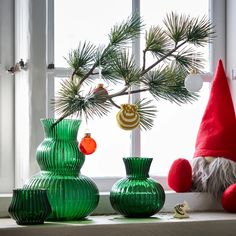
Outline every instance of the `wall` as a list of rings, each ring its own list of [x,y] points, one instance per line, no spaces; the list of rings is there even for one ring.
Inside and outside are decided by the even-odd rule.
[[[236,13],[235,15],[236,7],[236,1],[234,0],[227,0],[226,3],[226,11],[227,9],[226,20],[227,24],[226,31],[226,56],[227,70],[227,74],[230,79],[230,83],[231,91],[234,102],[235,109],[236,111],[236,23],[235,25],[236,19]],[[235,79],[233,81],[232,78],[234,75]]]
[[[5,193],[9,192],[14,186],[14,77],[10,74],[5,71],[14,65],[14,33],[13,29],[14,19],[14,0],[0,0],[0,192]]]

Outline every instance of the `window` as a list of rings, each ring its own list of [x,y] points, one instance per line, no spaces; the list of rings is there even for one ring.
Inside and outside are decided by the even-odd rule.
[[[132,1],[114,1],[104,0],[91,4],[90,1],[82,1],[70,0],[69,2],[64,0],[58,0],[54,2],[54,33],[55,67],[60,67],[60,71],[57,76],[63,77],[67,70],[66,68],[67,64],[63,57],[67,57],[69,51],[77,47],[79,41],[90,41],[97,45],[107,43],[107,35],[111,27],[116,23],[120,22],[128,17],[131,13],[132,5]],[[208,86],[206,83],[201,92],[201,97],[199,101],[193,104],[179,106],[162,101],[157,103],[158,114],[155,123],[155,127],[150,131],[145,131],[141,132],[141,147],[138,147],[141,156],[146,156],[153,157],[153,162],[150,173],[153,175],[166,175],[171,164],[177,157],[182,156],[190,159],[192,156],[196,134],[208,95]],[[110,115],[101,119],[97,118],[91,120],[86,124],[82,122],[78,138],[81,139],[85,130],[87,125],[98,144],[98,149],[93,155],[87,156],[86,161],[82,169],[84,174],[94,177],[105,177],[124,176],[124,166],[122,162],[122,157],[131,156],[130,143],[130,137],[131,133],[121,130],[116,124],[115,114],[119,111],[115,109]],[[140,13],[143,18],[147,28],[155,24],[162,24],[162,21],[166,14],[172,11],[188,14],[192,16],[199,16],[208,15],[208,1],[203,0],[199,1],[191,1],[191,8],[189,1],[184,0],[178,1],[154,1],[140,1]],[[54,77],[55,92],[58,90],[61,77]],[[204,49],[206,60],[208,62],[208,49]],[[208,71],[208,63],[206,63],[205,71]],[[65,12],[69,12],[68,16],[64,18]],[[111,85],[106,85],[109,89],[113,89]],[[79,14],[77,14],[77,9],[81,9]],[[143,34],[141,40],[141,46],[143,43]],[[125,103],[127,98],[122,98]],[[140,135],[137,132],[132,135]],[[151,56],[147,59],[151,60]]]
[[[26,1],[12,0],[0,1],[0,126],[0,193],[11,192],[13,188],[21,186],[28,178],[39,170],[35,157],[36,148],[43,138],[43,133],[39,118],[53,116],[49,102],[54,95],[54,91],[59,80],[64,77],[69,76],[70,72],[66,66],[63,56],[67,56],[68,50],[75,47],[80,38],[88,33],[88,38],[81,38],[81,40],[87,39],[97,43],[104,40],[110,28],[114,23],[124,19],[131,13],[132,9],[138,6],[139,1],[99,1],[99,6],[94,7],[92,15],[91,6],[95,6],[95,1],[89,5],[89,13],[81,16],[84,30],[91,28],[84,26],[88,23],[92,24],[92,29],[85,33],[80,34],[77,41],[76,36],[68,33],[70,41],[64,48],[58,40],[68,34],[62,32],[68,32],[65,16],[68,11],[68,16],[73,16],[79,17],[85,11],[80,3],[80,10],[72,14],[73,10],[64,8],[64,12],[56,11],[58,5],[63,4],[63,0]],[[97,141],[99,146],[105,154],[97,152],[92,156],[88,156],[82,171],[85,175],[94,176],[124,176],[124,167],[121,157],[130,155],[130,135],[119,129],[115,130],[108,129],[102,122],[106,120],[90,121],[89,126],[93,136]],[[165,151],[158,153],[149,147],[159,142],[156,137],[162,140],[164,136],[159,135],[159,128],[163,128],[165,134],[168,128],[167,144],[174,143],[178,138],[174,136],[172,141],[168,138],[175,133],[181,133],[189,128],[173,131],[170,127],[163,127],[167,117],[171,118],[176,115],[165,113],[175,110],[172,103],[169,108],[164,104],[158,104],[159,111],[154,130],[141,133],[141,155],[150,156],[154,158],[151,171],[152,175],[166,174],[168,166],[177,155],[168,155]],[[210,71],[214,71],[214,66],[219,56],[225,61],[225,37],[224,11],[225,7],[224,1],[216,1],[210,0],[210,14],[217,31],[220,36],[216,38],[211,48]],[[152,15],[158,10],[151,6],[157,2],[153,1],[147,2],[141,1],[141,11],[147,26],[152,24]],[[28,71],[19,73],[15,77],[5,73],[6,68],[13,65],[21,58],[29,63]],[[98,29],[94,26],[99,18],[100,26],[107,26],[101,30],[100,38],[94,40],[98,33]],[[56,70],[46,70],[46,65],[55,62]],[[171,2],[167,9],[160,12],[170,11],[174,9],[175,0]],[[58,26],[53,24],[54,16],[55,20],[59,17],[62,13]],[[168,125],[172,124],[176,129],[181,126],[169,120]],[[76,6],[73,2],[65,1],[67,7]],[[86,124],[80,128],[80,139],[83,134]],[[186,144],[182,149],[193,148],[191,144]],[[150,136],[154,136],[154,144],[150,144]],[[115,157],[113,151],[114,147],[119,150]],[[98,167],[98,163],[103,163],[104,170]],[[108,122],[116,123],[114,116]],[[196,105],[204,106],[201,99]],[[178,109],[182,113],[189,107]],[[178,154],[187,157],[190,150],[183,154]],[[102,23],[105,13],[108,20]],[[46,23],[47,10],[49,10],[48,21]],[[63,28],[61,35],[56,31]],[[89,1],[75,1],[84,4]],[[181,7],[181,12],[184,12],[184,3]],[[197,1],[191,1],[196,4],[203,6]],[[79,33],[77,28],[71,33]],[[207,92],[207,82],[203,91]],[[162,163],[159,161],[166,159],[170,160]],[[101,125],[102,131],[96,131]],[[191,135],[194,143],[195,134]],[[194,14],[203,14],[197,13],[194,6]],[[118,167],[114,171],[110,167]],[[108,159],[102,162],[101,158]],[[201,118],[200,112],[196,113]],[[117,141],[117,135],[121,139]],[[61,18],[65,21],[64,26]],[[14,30],[14,19],[15,21],[15,33]],[[161,19],[164,18],[158,13]],[[101,190],[108,190],[108,187]],[[204,5],[209,1],[204,1]],[[46,89],[50,92],[46,94]],[[113,131],[118,132],[113,135]],[[137,5],[133,7],[132,3]],[[104,164],[107,160],[106,167]]]

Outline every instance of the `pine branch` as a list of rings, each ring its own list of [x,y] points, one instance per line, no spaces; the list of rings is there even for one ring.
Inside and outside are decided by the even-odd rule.
[[[145,37],[146,41],[146,45],[143,51],[143,62],[142,69],[137,68],[133,55],[129,54],[127,50],[132,40],[140,35],[143,26],[142,19],[136,15],[131,16],[126,21],[114,26],[111,30],[109,37],[110,41],[107,46],[100,46],[96,47],[89,43],[79,44],[78,48],[70,52],[67,61],[73,70],[71,79],[64,82],[54,101],[55,110],[61,117],[55,122],[57,123],[69,115],[85,116],[86,119],[96,116],[101,117],[108,114],[113,106],[120,108],[120,106],[113,101],[113,98],[126,95],[145,92],[150,92],[156,100],[162,99],[179,104],[196,101],[197,93],[189,93],[184,86],[184,78],[191,69],[197,69],[200,71],[203,61],[200,54],[196,53],[190,46],[203,46],[211,40],[214,36],[214,31],[212,25],[204,17],[201,19],[172,13],[166,17],[164,22],[166,29],[163,29],[158,26],[153,26],[146,33]],[[93,80],[92,75],[97,75],[97,66],[102,66],[102,79],[116,84],[121,82],[125,87],[114,93],[106,95],[95,93],[91,90],[86,93],[81,88],[83,83],[90,84]],[[151,101],[144,100],[140,100],[136,102],[140,116],[141,128],[148,129],[152,127],[156,111],[155,106],[151,105]],[[146,57],[149,52],[155,56],[156,61],[146,68]],[[166,64],[168,58],[169,66],[163,67],[156,70],[152,70],[159,65]],[[128,91],[134,85],[139,85],[140,89],[135,89]]]
[[[112,28],[109,36],[110,42],[107,47],[103,50],[101,50],[101,47],[98,47],[97,50],[96,56],[95,61],[93,65],[90,69],[83,77],[80,81],[78,85],[78,89],[79,88],[85,80],[92,74],[94,70],[98,65],[103,65],[105,61],[105,63],[115,55],[117,55],[116,53],[119,47],[123,45],[123,44],[127,44],[128,41],[137,37],[140,35],[140,32],[143,26],[142,24],[142,20],[139,15],[134,14],[124,22],[123,21],[120,25],[116,25]]]
[[[73,79],[75,75],[81,78],[88,69],[93,62],[95,50],[96,47],[90,43],[89,42],[85,42],[82,44],[83,43],[79,43],[79,45],[77,49],[73,50],[69,53],[69,55],[68,59],[65,58],[70,67],[73,69],[72,79]]]
[[[191,24],[191,20],[188,16],[184,15],[180,15],[176,14],[173,12],[169,13],[171,14],[167,14],[166,18],[163,21],[163,22],[166,27],[166,33],[170,39],[174,40],[175,46],[180,42],[186,40],[186,36],[189,28]]]
[[[188,28],[187,34],[186,35],[188,42],[193,44],[197,46],[203,46],[207,43],[211,42],[211,40],[215,37],[215,33],[214,28],[207,18],[206,16],[205,16],[200,19],[201,18],[194,18],[189,22],[191,22]]]
[[[148,30],[150,31],[146,31],[145,36],[146,43],[145,48],[143,51],[143,62],[142,71],[145,71],[146,63],[146,54],[147,52],[151,52],[157,58],[162,56],[168,52],[168,49],[171,44],[165,32],[158,26],[153,26]]]
[[[124,92],[121,92],[108,96],[109,99],[111,97],[112,98],[126,95],[140,93],[144,92],[149,91],[149,88],[145,88],[141,89],[133,90],[126,92],[128,91]]]
[[[161,58],[147,68],[141,71],[143,75],[152,69],[166,59],[183,46],[188,43],[199,46],[203,46],[211,41],[211,40],[215,35],[214,28],[205,16],[201,19],[197,18],[192,18],[182,15],[175,14],[172,12],[169,16],[168,14],[164,22],[167,29],[167,33],[168,37],[174,41],[175,45],[172,49],[169,50],[161,56]],[[151,35],[155,35],[155,33],[151,33]],[[157,46],[159,44],[156,42]],[[153,38],[153,36],[149,38]]]
[[[143,50],[143,62],[142,71],[144,71],[146,67],[146,55],[147,51],[145,50]]]
[[[175,60],[172,62],[172,66],[179,67],[180,67],[188,73],[192,73],[190,72],[195,71],[198,73],[202,73],[204,59],[202,53],[197,52],[192,49],[193,48],[186,48],[188,47],[184,48],[180,51],[175,54],[172,54],[172,58],[173,56]]]
[[[108,96],[108,98],[112,99],[112,98],[120,96],[124,93],[129,89],[129,86],[124,86],[124,88],[118,92],[115,93]]]
[[[70,115],[71,115],[77,111],[72,108],[75,106],[71,106],[69,105],[74,104],[76,97],[80,96],[76,93],[78,92],[77,87],[74,81],[75,80],[66,80],[61,83],[61,88],[58,93],[56,97],[52,100],[52,104],[53,104],[55,108],[55,112],[59,114],[60,116],[60,118],[52,125],[54,126],[62,120]]]
[[[169,38],[164,30],[158,26],[153,26],[148,30],[150,31],[146,31],[145,37],[146,43],[145,51],[149,51],[152,52],[155,56],[159,56],[160,57],[166,54],[170,48],[171,42]]]
[[[179,105],[184,103],[191,102],[195,101],[198,97],[196,93],[191,93],[187,91],[184,85],[184,80],[187,74],[186,75],[186,70],[181,70],[181,68],[177,67],[166,67],[163,69],[161,69],[153,71],[148,72],[144,77],[144,79],[146,83],[149,87],[150,92],[156,100],[162,99],[167,100],[171,102],[173,102]]]
[[[112,105],[119,109],[121,109],[121,107],[114,102],[114,101],[110,98],[107,99],[111,102]]]
[[[117,45],[121,46],[122,44],[126,44],[132,40],[137,37],[139,37],[141,31],[144,25],[143,24],[142,20],[138,14],[133,14],[124,22],[121,23],[121,24],[113,26],[109,35],[109,40],[111,45]]]
[[[97,66],[97,63],[94,63],[90,70],[89,70],[79,82],[77,86],[78,90],[80,88],[82,84],[93,72]]]
[[[140,125],[141,129],[147,130],[152,128],[153,127],[154,119],[156,116],[157,111],[156,106],[152,105],[150,105],[152,102],[152,100],[148,100],[144,98],[145,99],[137,100],[135,103],[137,106],[138,107],[137,111],[140,117]]]
[[[148,72],[163,61],[170,56],[181,47],[188,42],[186,41],[183,42],[177,46],[174,47],[174,48],[164,55],[158,60],[154,63],[144,70],[142,71],[141,76],[145,75]]]
[[[60,116],[60,118],[53,124],[55,125],[56,124],[66,117],[70,115],[74,114],[79,117],[80,117],[84,116],[87,120],[88,118],[92,118],[95,116],[101,117],[108,114],[109,113],[111,108],[111,104],[105,100],[103,96],[98,97],[97,95],[90,91],[84,96],[82,96],[81,91],[79,94],[77,91],[77,86],[71,79],[64,81],[61,85],[61,89],[59,90],[58,95],[53,101],[54,104],[56,108],[55,110]]]
[[[130,56],[128,52],[128,51],[123,50],[114,58],[112,58],[111,64],[111,68],[115,71],[119,77],[125,81],[125,86],[130,86],[130,85],[139,83],[140,75],[140,69],[137,68],[136,65],[133,55]]]

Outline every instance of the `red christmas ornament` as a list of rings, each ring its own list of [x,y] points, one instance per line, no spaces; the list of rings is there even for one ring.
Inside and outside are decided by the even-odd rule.
[[[100,100],[100,102],[105,102],[106,100],[107,95],[108,97],[108,92],[104,87],[102,83],[101,83],[99,84],[98,84],[96,88],[93,90],[93,94],[99,98]]]
[[[90,133],[85,133],[85,135],[81,140],[80,145],[79,143],[79,148],[82,153],[86,155],[89,155],[95,152],[97,146],[96,141],[92,138]]]

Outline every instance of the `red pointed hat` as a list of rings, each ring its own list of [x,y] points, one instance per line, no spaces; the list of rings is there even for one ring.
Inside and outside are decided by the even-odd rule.
[[[209,98],[199,129],[195,146],[195,150],[194,157],[202,157],[206,156],[219,157],[223,157],[231,160],[236,162],[236,121],[234,108],[229,87],[224,69],[223,64],[221,60],[219,60],[217,67],[215,76],[213,81]]]

